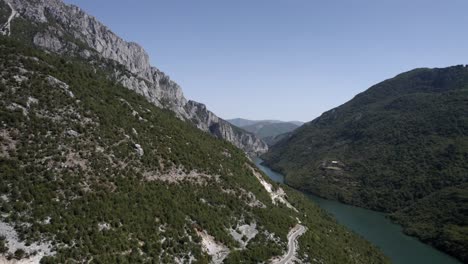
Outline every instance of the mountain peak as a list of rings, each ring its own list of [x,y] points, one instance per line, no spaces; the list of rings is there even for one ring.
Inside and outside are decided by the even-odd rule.
[[[228,140],[248,153],[255,154],[265,153],[268,145],[255,136],[236,129],[197,102],[188,103],[180,86],[169,78],[166,74],[155,67],[150,65],[149,56],[143,47],[134,42],[128,42],[122,39],[94,17],[89,15],[78,7],[66,4],[59,0],[41,0],[37,1],[17,0],[6,0],[13,12],[17,12],[21,18],[32,24],[28,30],[33,31],[32,36],[24,36],[24,32],[12,32],[14,36],[32,39],[32,44],[50,52],[75,56],[90,60],[96,57],[115,62],[122,67],[114,67],[112,74],[115,80],[127,88],[145,96],[150,102],[160,107],[166,108],[174,112],[179,118],[193,122],[197,127],[218,137]]]

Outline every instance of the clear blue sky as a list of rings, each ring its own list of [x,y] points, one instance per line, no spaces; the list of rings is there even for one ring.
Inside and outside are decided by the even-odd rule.
[[[75,4],[96,17],[124,39],[139,43],[149,52],[152,64],[165,72],[181,85],[187,98],[204,103],[215,113],[224,118],[242,117],[252,119],[311,120],[324,112],[345,102],[374,84],[404,71],[419,67],[441,67],[468,63],[468,1],[464,0],[329,0],[323,1],[301,0],[174,0],[166,1],[144,0],[133,1],[125,0],[65,0]]]

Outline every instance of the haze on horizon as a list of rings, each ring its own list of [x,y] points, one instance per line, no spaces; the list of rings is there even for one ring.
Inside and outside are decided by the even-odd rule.
[[[322,113],[343,103],[372,85],[405,71],[420,67],[442,67],[468,63],[468,37],[466,33],[468,2],[461,0],[435,1],[413,0],[375,1],[371,0],[314,2],[305,0],[289,1],[275,0],[241,1],[220,1],[212,0],[190,1],[142,1],[104,0],[97,1],[75,0],[64,0],[80,7],[103,22],[113,31],[128,41],[137,42],[145,48],[150,56],[152,64],[166,73],[181,86],[187,98],[204,103],[217,115],[226,119],[238,117],[258,120],[269,119],[310,121]]]

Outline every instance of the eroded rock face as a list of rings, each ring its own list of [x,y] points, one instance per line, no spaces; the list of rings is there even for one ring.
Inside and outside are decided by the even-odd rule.
[[[60,0],[4,0],[22,17],[36,24],[48,23],[45,29],[35,34],[32,41],[36,46],[52,52],[61,54],[65,53],[77,55],[86,59],[96,56],[115,61],[124,68],[115,68],[112,77],[124,86],[143,95],[154,104],[174,111],[179,118],[192,121],[200,129],[210,133],[217,137],[225,139],[250,154],[260,154],[267,151],[267,145],[254,135],[234,127],[211,112],[202,104],[192,101],[187,101],[183,94],[181,87],[158,69],[150,65],[149,56],[143,48],[136,43],[125,41],[96,19],[75,6],[65,4]]]
[[[253,134],[236,127],[224,120],[218,117],[213,113],[207,109],[205,105],[191,100],[185,105],[185,109],[189,117],[199,129],[206,131],[219,138],[224,139],[234,144],[234,145],[250,154],[255,154],[264,153],[269,149],[266,143],[259,139]]]

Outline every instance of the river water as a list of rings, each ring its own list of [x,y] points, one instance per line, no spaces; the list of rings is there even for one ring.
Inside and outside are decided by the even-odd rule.
[[[382,213],[370,210],[348,205],[335,201],[324,199],[313,195],[307,194],[308,197],[322,208],[334,216],[339,223],[349,228],[366,239],[376,246],[396,264],[461,264],[458,260],[436,249],[421,242],[416,238],[405,235],[402,231],[401,226],[393,223]],[[275,182],[284,183],[284,177],[280,174],[261,164],[261,159],[253,160],[259,169],[260,169]]]

